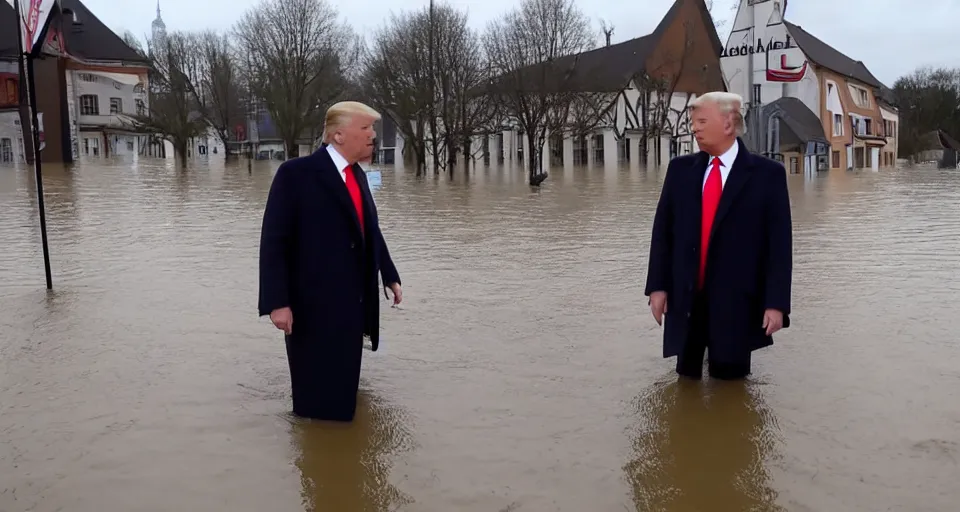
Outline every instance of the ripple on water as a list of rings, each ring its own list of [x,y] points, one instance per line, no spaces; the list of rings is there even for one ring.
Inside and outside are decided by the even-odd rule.
[[[83,163],[71,169],[44,166],[55,291],[45,294],[32,172],[0,167],[0,330],[0,510],[137,510],[152,502],[183,510],[301,510],[322,503],[340,510],[681,510],[724,501],[739,510],[947,510],[960,499],[954,484],[960,415],[956,412],[960,321],[954,311],[960,289],[960,177],[954,172],[910,170],[789,176],[795,235],[794,325],[756,358],[755,375],[747,386],[677,385],[642,296],[649,232],[663,174],[662,170],[556,168],[539,192],[524,184],[522,169],[473,169],[469,176],[418,178],[403,170],[385,169],[376,198],[387,240],[404,279],[405,303],[395,310],[382,303],[382,350],[366,354],[357,423],[345,429],[290,418],[286,360],[275,330],[255,315],[260,221],[275,162],[199,164],[182,171],[165,161],[143,159],[138,162]]]

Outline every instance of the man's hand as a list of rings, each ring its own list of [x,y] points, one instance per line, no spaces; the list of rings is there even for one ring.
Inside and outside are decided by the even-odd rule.
[[[398,305],[402,302],[402,289],[400,283],[393,283],[387,286],[393,293],[393,304]],[[385,296],[389,299],[389,295],[387,294],[385,288],[384,292]]]
[[[649,303],[651,310],[651,312],[658,325],[662,325],[663,315],[667,313],[667,295],[665,291],[655,291],[650,296]]]
[[[774,309],[767,309],[764,314],[763,323],[763,327],[766,331],[766,335],[769,336],[780,330],[783,326],[783,315],[781,311]]]
[[[290,335],[292,332],[293,318],[291,309],[288,307],[273,310],[270,315],[270,319],[277,329],[283,330],[286,335]]]

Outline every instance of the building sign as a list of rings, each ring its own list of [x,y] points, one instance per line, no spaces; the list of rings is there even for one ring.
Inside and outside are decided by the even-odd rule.
[[[805,60],[801,66],[791,66],[787,64],[787,57],[784,53],[780,55],[780,69],[770,68],[769,55],[767,53],[767,64],[766,77],[767,81],[771,82],[792,83],[799,82],[804,76],[809,63]]]
[[[782,50],[796,47],[788,33],[785,40],[780,41],[776,41],[771,37],[765,41],[761,38],[757,38],[756,44],[749,45],[745,43],[739,46],[735,46],[728,49],[724,49],[720,58],[744,56],[770,52],[776,50]]]

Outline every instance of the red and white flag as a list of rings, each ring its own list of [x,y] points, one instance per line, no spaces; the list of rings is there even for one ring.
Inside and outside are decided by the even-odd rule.
[[[58,0],[6,0],[8,4],[15,8],[14,2],[19,3],[20,18],[20,22],[23,39],[23,48],[25,52],[32,53],[41,47],[43,43],[40,38],[50,20],[51,13]]]

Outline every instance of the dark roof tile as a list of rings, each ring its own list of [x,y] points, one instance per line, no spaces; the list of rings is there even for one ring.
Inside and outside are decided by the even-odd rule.
[[[79,0],[61,0],[62,10],[70,9],[76,14],[77,24],[73,24],[73,16],[62,15],[56,11],[52,14],[51,28],[56,27],[61,29],[68,53],[82,60],[146,63],[146,59],[131,48],[115,33],[102,22]],[[0,2],[0,58],[16,58],[18,44],[16,38],[17,30],[15,11],[7,2]]]
[[[678,15],[685,0],[676,0],[653,32],[645,36],[571,55],[562,57],[552,62],[532,65],[517,72],[506,73],[494,81],[492,88],[523,89],[527,87],[539,89],[554,88],[572,92],[619,92],[627,85],[632,77],[645,68],[647,59]],[[707,27],[712,29],[715,25],[703,0],[695,0]],[[717,56],[721,54],[723,47],[715,28],[711,33],[711,42]]]
[[[852,78],[878,89],[882,87],[881,83],[867,68],[861,61],[855,61],[806,31],[800,26],[784,21],[786,27],[796,43],[808,58],[815,64],[829,69],[847,77]]]

